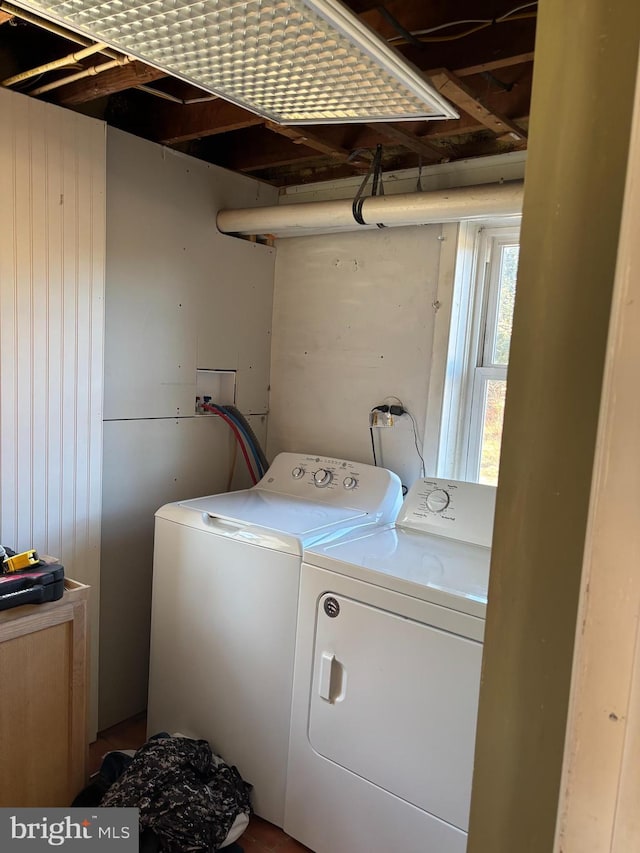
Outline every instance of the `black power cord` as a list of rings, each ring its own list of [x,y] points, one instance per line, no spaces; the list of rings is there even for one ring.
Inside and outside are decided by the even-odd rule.
[[[375,445],[373,433],[373,428],[371,425],[369,428],[370,432],[372,451],[374,466],[378,467],[377,466],[377,458],[375,449]]]
[[[362,196],[369,179],[373,177],[371,197],[380,196],[384,195],[384,188],[382,180],[382,163],[383,149],[381,144],[378,144],[369,169],[362,182],[353,200],[352,207],[352,213],[355,221],[361,225],[365,225],[366,223],[362,215],[362,208],[365,200]],[[381,223],[377,223],[377,228],[382,228],[387,227]]]

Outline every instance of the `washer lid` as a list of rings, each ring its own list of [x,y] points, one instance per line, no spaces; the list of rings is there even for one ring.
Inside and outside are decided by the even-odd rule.
[[[304,553],[304,562],[476,616],[484,617],[486,609],[490,559],[490,548],[392,526],[386,526],[332,543],[316,545]]]
[[[311,501],[254,488],[246,490],[200,498],[178,503],[181,508],[232,522],[238,527],[247,526],[260,528],[290,535],[306,545],[319,541],[334,532],[340,535],[359,525],[376,523],[376,516],[360,509]]]

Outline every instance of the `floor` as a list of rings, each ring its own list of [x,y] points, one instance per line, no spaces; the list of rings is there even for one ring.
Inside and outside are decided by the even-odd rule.
[[[89,774],[96,772],[99,768],[104,754],[115,749],[136,749],[143,744],[146,738],[146,715],[139,715],[98,734],[98,739],[89,747]],[[252,816],[249,826],[237,842],[243,849],[245,853],[303,853],[308,849],[287,835],[280,829],[256,816]]]

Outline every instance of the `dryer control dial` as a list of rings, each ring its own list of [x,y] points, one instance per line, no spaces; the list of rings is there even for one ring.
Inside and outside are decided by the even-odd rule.
[[[350,490],[354,488],[357,484],[357,479],[353,477],[346,477],[343,481],[343,486],[346,490]]]
[[[294,479],[299,479],[304,476],[305,472],[304,468],[297,466],[292,470],[291,474]]]
[[[332,479],[332,474],[329,470],[320,468],[314,474],[314,484],[318,487],[323,487],[328,486]]]
[[[432,512],[437,513],[441,513],[449,506],[451,498],[448,492],[443,489],[437,489],[430,492],[426,497],[426,507]]]

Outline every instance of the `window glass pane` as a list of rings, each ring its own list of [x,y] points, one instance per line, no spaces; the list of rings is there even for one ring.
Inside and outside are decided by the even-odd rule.
[[[506,245],[501,248],[497,313],[497,323],[492,360],[492,364],[507,365],[508,361],[513,319],[513,314],[519,253],[519,245]]]
[[[506,380],[488,380],[485,385],[484,394],[484,410],[480,458],[479,482],[491,485],[497,485],[506,389]]]

